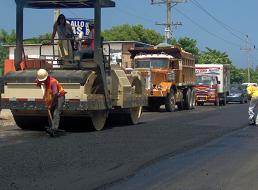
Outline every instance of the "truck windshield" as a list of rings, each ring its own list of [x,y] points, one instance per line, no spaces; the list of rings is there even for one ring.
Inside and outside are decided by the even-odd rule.
[[[214,78],[210,76],[196,76],[196,83],[199,85],[212,85],[216,84],[216,82]]]
[[[135,60],[135,68],[153,68],[158,69],[167,68],[168,66],[168,60],[166,59],[149,59],[147,60]]]

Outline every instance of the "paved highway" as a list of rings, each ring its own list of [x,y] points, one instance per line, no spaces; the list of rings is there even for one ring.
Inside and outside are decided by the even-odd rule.
[[[255,167],[255,155],[250,153],[255,152],[255,147],[245,150],[251,144],[257,142],[258,129],[247,126],[247,104],[231,104],[224,107],[204,106],[188,111],[179,111],[174,113],[158,112],[144,112],[141,122],[137,125],[132,126],[112,125],[108,124],[105,130],[98,132],[83,130],[70,131],[68,135],[58,138],[49,138],[43,131],[23,131],[12,126],[0,129],[0,185],[1,189],[204,189],[212,189],[240,187],[239,183],[246,187],[250,184],[247,180],[236,180],[241,176],[252,181],[255,171],[245,173],[246,169],[235,171],[244,163],[250,167]],[[223,156],[226,151],[229,157],[226,165]],[[236,159],[238,154],[242,154],[241,159]],[[229,179],[227,184],[222,180]],[[229,175],[232,171],[236,176]]]

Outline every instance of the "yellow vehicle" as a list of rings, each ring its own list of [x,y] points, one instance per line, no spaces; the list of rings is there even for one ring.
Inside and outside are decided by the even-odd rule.
[[[167,47],[160,47],[142,48],[138,48],[130,49],[131,56],[133,59],[134,70],[139,72],[141,76],[145,78],[145,86],[148,97],[148,106],[154,110],[158,110],[161,105],[165,105],[166,111],[171,112],[175,110],[176,106],[180,109],[190,109],[194,108],[195,104],[195,94],[193,89],[195,82],[195,57],[191,54],[182,50],[181,48],[174,46]]]
[[[101,8],[111,7],[115,7],[115,2],[110,0],[75,0],[71,1],[57,0],[48,1],[28,0],[21,1],[16,1],[16,47],[14,63],[15,69],[4,76],[5,83],[1,101],[2,108],[10,109],[17,124],[21,129],[30,128],[38,128],[47,124],[47,110],[42,98],[42,94],[41,90],[35,86],[36,71],[40,68],[47,69],[50,75],[54,77],[60,82],[67,92],[65,104],[63,113],[61,117],[61,126],[75,120],[84,127],[93,126],[96,130],[100,130],[104,127],[106,120],[110,114],[115,113],[124,115],[118,119],[122,118],[129,123],[136,124],[141,116],[141,107],[147,104],[147,98],[145,94],[143,84],[140,76],[135,74],[127,75],[119,66],[110,66],[110,55],[103,55],[101,35]],[[56,55],[54,50],[58,44],[52,44],[53,48],[53,55],[45,55],[41,54],[41,49],[44,45],[39,49],[40,54],[38,58],[26,58],[23,49],[23,11],[28,10],[24,8],[46,9],[77,8],[94,8],[94,24],[95,28],[94,41],[94,47],[91,51],[79,50],[76,52],[72,52],[72,58],[61,58]]]

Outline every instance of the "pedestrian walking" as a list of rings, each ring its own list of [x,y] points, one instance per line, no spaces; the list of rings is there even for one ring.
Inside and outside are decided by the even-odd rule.
[[[43,94],[44,94],[43,98],[46,104],[48,110],[48,114],[50,127],[46,127],[46,132],[51,136],[55,136],[59,134],[66,132],[60,129],[59,128],[60,116],[63,109],[63,107],[65,100],[65,93],[66,93],[64,89],[58,81],[58,80],[53,77],[48,75],[48,72],[44,69],[40,69],[37,71],[37,75],[36,84],[43,89]]]
[[[249,116],[249,125],[254,125],[258,126],[258,116],[255,112],[255,109],[258,103],[258,86],[254,84],[249,84],[247,87],[247,91],[248,95],[252,96],[251,97],[251,100],[250,100],[248,112]]]

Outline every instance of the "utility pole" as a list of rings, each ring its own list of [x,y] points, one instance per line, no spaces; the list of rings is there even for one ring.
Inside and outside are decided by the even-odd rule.
[[[55,23],[57,19],[61,12],[60,13],[60,9],[54,9],[54,23]]]
[[[179,3],[185,2],[185,0],[151,0],[151,4],[166,4],[166,23],[160,23],[156,22],[155,24],[157,25],[161,25],[165,26],[165,43],[168,43],[168,40],[172,38],[171,34],[172,32],[172,26],[182,25],[182,23],[178,23],[173,24],[172,20],[171,11],[172,7],[178,4]]]
[[[251,80],[250,79],[250,64],[252,69],[253,69],[253,66],[250,62],[250,54],[252,50],[250,47],[250,44],[249,37],[250,36],[246,35],[246,41],[245,48],[242,48],[240,49],[246,53],[247,63],[247,70],[248,74],[247,72],[248,78],[248,82],[249,84]]]
[[[55,23],[57,21],[58,17],[61,13],[60,9],[54,9],[54,18],[53,22]],[[60,52],[57,50],[59,49],[54,46],[54,54],[60,56]],[[57,39],[59,38],[58,33],[57,31],[54,38]]]

